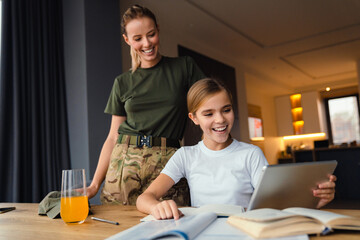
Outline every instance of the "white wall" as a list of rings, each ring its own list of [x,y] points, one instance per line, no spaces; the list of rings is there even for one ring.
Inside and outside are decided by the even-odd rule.
[[[277,164],[278,153],[283,150],[283,145],[282,138],[277,136],[277,131],[275,111],[274,97],[270,95],[267,95],[262,92],[259,92],[259,88],[255,88],[247,85],[247,103],[256,105],[260,106],[262,115],[264,135],[265,139],[261,145],[262,145],[265,156],[270,164]]]
[[[88,116],[87,93],[86,53],[85,26],[85,8],[83,0],[79,1],[63,0],[64,42],[65,77],[66,81],[66,91],[68,114],[69,137],[70,149],[71,168],[76,169],[81,168],[85,169],[87,178],[88,180],[90,176],[89,149]]]
[[[121,39],[119,22],[120,16],[118,0],[79,0],[75,1],[67,0],[63,0],[63,7],[65,71],[69,130],[70,151],[71,161],[71,168],[83,168],[86,170],[87,180],[91,179],[95,171],[97,164],[101,148],[109,131],[111,116],[103,112],[105,108],[115,77],[121,73],[122,68],[120,43]]]

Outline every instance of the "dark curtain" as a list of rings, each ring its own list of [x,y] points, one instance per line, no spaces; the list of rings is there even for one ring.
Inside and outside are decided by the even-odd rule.
[[[62,2],[58,0],[3,0],[2,36],[1,57],[0,95],[0,181],[1,185],[0,202],[39,202],[49,191],[60,190],[61,180],[61,170],[70,168],[70,164],[66,107],[64,70],[63,55],[62,10]]]

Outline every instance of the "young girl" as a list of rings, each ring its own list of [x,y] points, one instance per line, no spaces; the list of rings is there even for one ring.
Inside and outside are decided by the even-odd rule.
[[[169,161],[161,173],[143,194],[138,197],[136,205],[139,211],[152,215],[157,219],[179,218],[181,214],[173,200],[158,201],[181,177],[186,177],[190,187],[191,205],[196,207],[210,203],[239,205],[247,207],[255,187],[258,183],[262,167],[268,164],[261,150],[256,146],[238,141],[230,137],[230,133],[234,120],[234,113],[232,107],[231,95],[227,88],[220,82],[213,79],[203,79],[194,84],[190,89],[187,96],[187,101],[190,119],[203,130],[203,140],[194,146],[180,148]],[[331,176],[329,181],[319,185],[320,190],[315,190],[314,195],[321,198],[319,208],[334,198],[335,176]]]

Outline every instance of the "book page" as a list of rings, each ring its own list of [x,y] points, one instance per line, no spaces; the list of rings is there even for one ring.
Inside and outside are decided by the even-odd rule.
[[[324,224],[325,225],[331,221],[332,221],[339,218],[351,218],[348,216],[339,214],[321,210],[305,208],[288,208],[283,210],[283,211],[290,212],[296,214],[314,218],[318,220]]]
[[[244,212],[244,208],[241,206],[237,205],[219,204],[207,204],[195,209],[194,213],[197,214],[204,212],[214,212],[219,216],[229,216],[240,213]]]
[[[298,215],[296,214],[280,210],[268,208],[260,208],[262,209],[257,209],[238,214],[232,216],[234,217],[253,221],[258,222],[264,222],[277,220],[294,217]]]
[[[218,239],[225,240],[254,240],[254,238],[237,228],[227,223],[227,218],[217,218],[212,224],[205,229],[197,236],[196,236],[195,240],[220,240]],[[281,237],[265,239],[268,240],[309,240],[308,235],[298,235],[297,236]]]
[[[196,235],[197,235],[212,223],[212,222],[216,220],[217,216],[216,214],[211,212],[206,212],[208,213],[202,213],[197,215],[185,217],[183,218],[184,220],[173,230],[185,233],[187,235],[188,239],[194,239]]]
[[[192,216],[197,214],[196,211],[197,208],[187,207],[183,207],[185,208],[179,208],[179,209],[184,215],[185,216]],[[140,218],[140,222],[143,222],[152,221],[156,220],[154,216],[150,215],[149,215],[145,217],[141,219]],[[157,221],[161,221],[163,220],[159,220]]]
[[[216,204],[207,204],[209,205],[204,205],[198,208],[191,207],[187,207],[179,208],[179,209],[184,215],[185,216],[191,216],[206,212],[213,212],[217,214],[219,216],[228,216],[244,212],[244,208],[242,206],[236,205]],[[148,215],[140,220],[142,222],[157,220],[151,215]]]
[[[198,215],[188,216],[183,217],[178,220],[171,219],[167,220],[152,221],[144,222],[140,223],[133,227],[110,237],[108,240],[115,240],[130,239],[134,240],[147,239],[158,239],[164,237],[170,237],[172,236],[177,237],[180,239],[192,239],[202,231],[216,219],[217,215],[214,213],[203,213]]]

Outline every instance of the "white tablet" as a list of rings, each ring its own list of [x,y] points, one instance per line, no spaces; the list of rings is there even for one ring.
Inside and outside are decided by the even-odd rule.
[[[320,199],[313,196],[312,190],[317,188],[317,184],[328,180],[328,175],[333,173],[337,164],[337,160],[332,160],[330,161],[321,161],[302,163],[295,163],[272,165],[264,166],[262,174],[259,183],[252,196],[247,210],[262,208],[268,208],[283,209],[289,207],[298,207],[315,208],[319,200]]]

